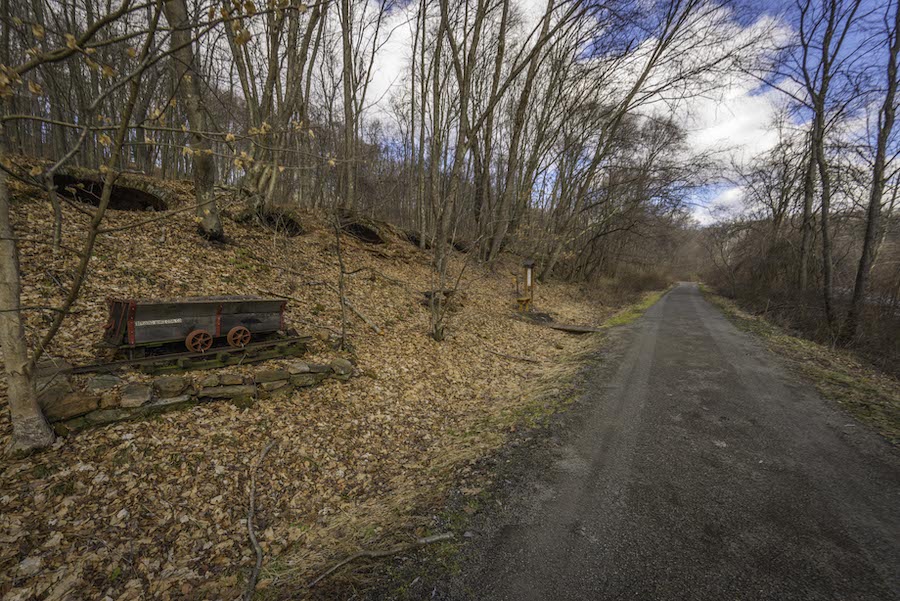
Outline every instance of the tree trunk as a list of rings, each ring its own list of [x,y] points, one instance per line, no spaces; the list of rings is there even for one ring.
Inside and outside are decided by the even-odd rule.
[[[422,38],[420,50],[420,109],[419,132],[417,195],[418,204],[419,247],[425,250],[428,233],[425,194],[425,128],[427,108],[427,72],[425,68],[425,60],[426,40],[425,36],[426,20],[426,0],[421,0],[420,9],[422,24]]]
[[[343,174],[343,193],[342,206],[347,209],[353,209],[355,201],[355,180],[354,150],[355,142],[354,135],[356,130],[353,104],[354,70],[350,32],[352,24],[351,13],[351,6],[349,0],[341,0],[341,22],[343,69],[343,94],[344,132],[343,139],[344,153],[342,170]]]
[[[29,363],[20,308],[21,289],[18,256],[10,219],[10,203],[5,171],[0,169],[0,340],[8,385],[8,403],[13,430],[12,438],[8,451],[14,453],[26,453],[52,444],[55,437],[41,411]],[[2,124],[0,124],[0,156],[5,155]]]
[[[833,254],[830,227],[831,175],[824,154],[824,140],[820,138],[817,143],[816,156],[822,189],[821,218],[823,272],[823,298],[826,320],[831,332],[835,333],[835,317],[833,303]]]
[[[541,59],[540,53],[538,52],[532,56],[517,105],[513,122],[512,135],[509,147],[507,163],[507,169],[504,186],[497,203],[498,209],[489,251],[488,260],[492,261],[497,258],[502,248],[508,231],[511,218],[511,205],[516,194],[515,180],[519,166],[519,156],[521,141],[532,89]],[[546,9],[539,38],[543,39],[547,36],[554,8],[554,0],[549,0]]]
[[[887,146],[895,121],[895,102],[897,87],[897,60],[900,53],[900,7],[895,4],[894,13],[893,39],[890,48],[887,67],[887,89],[881,113],[880,126],[877,139],[872,181],[869,198],[866,227],[861,256],[857,272],[853,295],[844,330],[844,338],[851,339],[859,334],[860,324],[860,314],[865,301],[870,273],[875,260],[881,217],[881,207],[885,181],[885,173]]]
[[[202,235],[211,240],[224,240],[224,232],[214,194],[216,170],[209,141],[204,135],[206,131],[206,122],[200,93],[199,72],[195,65],[196,59],[191,41],[192,37],[185,0],[167,0],[164,4],[165,15],[172,29],[171,38],[171,45],[176,84],[187,115],[191,133],[191,153],[199,229]]]
[[[812,239],[813,226],[812,219],[812,203],[815,186],[815,149],[811,138],[810,140],[806,169],[804,179],[800,252],[798,274],[798,286],[801,292],[805,291],[808,287],[809,265],[810,247]]]

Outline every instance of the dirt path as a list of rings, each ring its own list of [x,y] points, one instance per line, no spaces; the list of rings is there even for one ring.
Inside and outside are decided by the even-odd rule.
[[[488,520],[473,560],[451,586],[453,599],[565,600],[570,599],[900,599],[900,453],[819,397],[815,390],[789,373],[751,337],[737,330],[689,284],[682,284],[667,295],[624,333],[624,347],[592,380],[582,420],[565,435],[550,461],[551,469],[528,478],[512,492],[513,506]]]

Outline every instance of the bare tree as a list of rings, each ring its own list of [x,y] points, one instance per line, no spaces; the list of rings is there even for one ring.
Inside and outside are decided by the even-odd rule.
[[[194,191],[197,201],[197,214],[199,229],[204,236],[213,240],[220,240],[225,238],[214,193],[216,169],[209,142],[201,92],[200,78],[199,73],[203,70],[196,66],[197,58],[194,53],[191,27],[184,0],[166,0],[164,4],[166,17],[171,27],[171,53],[174,65],[174,79],[186,111],[191,133],[191,145],[188,149],[192,160],[193,170]]]
[[[888,54],[886,64],[884,101],[879,112],[874,163],[872,167],[872,181],[870,187],[863,244],[851,302],[844,328],[844,336],[851,338],[859,335],[861,312],[866,299],[871,269],[874,263],[881,226],[881,212],[885,186],[887,178],[886,171],[888,144],[893,131],[897,106],[898,68],[898,55],[900,55],[900,8],[895,0],[889,4],[887,23]],[[889,19],[893,10],[893,22]]]

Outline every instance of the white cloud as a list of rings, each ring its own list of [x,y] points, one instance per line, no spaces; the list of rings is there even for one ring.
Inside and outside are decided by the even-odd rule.
[[[692,213],[694,218],[701,225],[708,225],[718,220],[739,214],[743,208],[744,190],[739,186],[731,186],[721,190],[708,201],[702,201],[694,205]]]
[[[726,89],[720,98],[696,98],[685,111],[683,124],[688,131],[687,144],[696,153],[713,153],[730,164],[731,160],[741,163],[770,150],[778,143],[778,133],[773,126],[782,100],[781,93],[773,89],[759,91],[747,82],[739,82]]]

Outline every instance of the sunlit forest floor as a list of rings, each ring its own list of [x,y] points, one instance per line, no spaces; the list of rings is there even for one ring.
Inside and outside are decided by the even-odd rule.
[[[245,410],[224,402],[202,404],[185,411],[89,430],[59,441],[53,449],[25,460],[3,460],[0,470],[0,594],[3,598],[164,599],[234,598],[241,593],[254,558],[246,524],[251,466],[268,442],[276,443],[257,473],[256,524],[265,557],[259,587],[299,587],[345,553],[363,547],[378,547],[430,533],[433,525],[428,508],[439,502],[450,486],[465,487],[468,466],[503,443],[506,434],[539,414],[565,404],[567,375],[578,369],[576,357],[594,344],[594,336],[576,337],[517,319],[513,282],[522,258],[508,256],[489,270],[461,252],[453,256],[453,274],[462,272],[444,343],[431,340],[423,291],[431,289],[430,254],[398,236],[374,246],[344,234],[341,243],[346,270],[346,297],[383,331],[381,336],[354,315],[348,315],[351,352],[335,350],[333,342],[317,338],[307,358],[325,361],[341,355],[355,361],[359,377],[264,400]],[[321,214],[303,214],[303,235],[287,237],[255,223],[241,225],[231,218],[237,208],[225,205],[226,244],[209,243],[198,237],[192,211],[158,213],[109,211],[107,228],[126,228],[100,236],[82,293],[46,356],[80,364],[98,360],[108,297],[165,297],[232,294],[288,295],[288,324],[302,331],[340,330],[341,308],[333,289],[339,277],[335,232]],[[65,204],[62,249],[54,254],[49,244],[53,216],[45,200],[17,188],[13,210],[24,278],[23,307],[58,305],[72,277],[88,217]],[[566,322],[598,325],[615,313],[611,294],[553,282],[536,288],[536,308]],[[46,328],[51,312],[27,312],[27,334],[32,342]],[[0,445],[11,435],[6,408],[0,414]],[[187,185],[169,185],[188,205]]]

